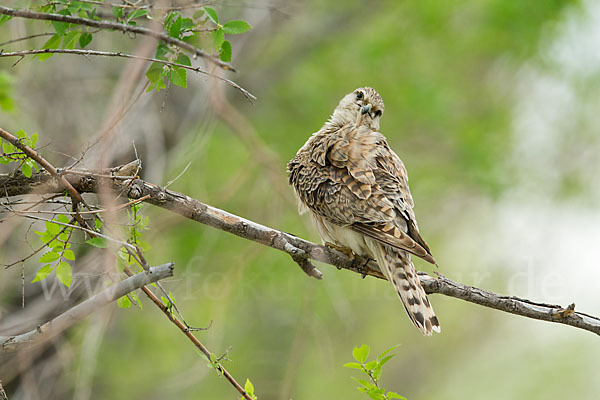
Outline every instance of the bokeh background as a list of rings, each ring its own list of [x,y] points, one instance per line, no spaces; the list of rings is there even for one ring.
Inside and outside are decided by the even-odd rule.
[[[0,124],[9,131],[38,132],[44,155],[56,165],[66,165],[100,135],[110,131],[107,139],[86,153],[85,166],[126,163],[134,158],[133,141],[143,164],[143,178],[164,185],[192,165],[170,188],[251,220],[318,242],[318,235],[307,217],[298,215],[284,166],[311,133],[319,129],[342,96],[360,86],[373,86],[387,104],[381,129],[407,166],[421,230],[440,264],[439,272],[457,281],[505,294],[565,305],[575,301],[578,310],[600,315],[598,284],[600,277],[600,119],[600,2],[554,0],[517,2],[502,0],[462,1],[266,1],[214,3],[223,19],[247,19],[255,29],[233,40],[233,63],[240,72],[227,75],[258,96],[254,105],[233,89],[202,76],[189,75],[189,87],[136,95],[144,83],[144,66],[129,60],[55,56],[42,63],[36,59],[0,60],[0,90],[14,100],[0,111]],[[143,207],[151,222],[144,238],[153,247],[146,254],[152,264],[176,262],[176,277],[165,282],[191,326],[212,326],[197,336],[217,355],[229,350],[228,370],[242,382],[249,376],[260,399],[367,399],[355,389],[354,371],[341,366],[351,360],[352,347],[366,343],[377,353],[400,343],[384,371],[382,385],[411,399],[536,399],[559,398],[594,399],[600,394],[598,338],[586,331],[510,315],[438,295],[430,296],[442,325],[442,334],[425,339],[411,325],[388,283],[322,265],[323,281],[308,279],[287,255],[179,217],[162,209]],[[32,360],[11,359],[0,366],[0,376],[12,399],[235,399],[236,392],[213,372],[188,342],[145,298],[143,310],[108,308],[79,323]],[[39,316],[31,308],[44,309],[44,300],[28,301],[21,312],[21,269],[0,269],[0,328],[28,328],[61,311],[55,304]],[[27,254],[26,238],[35,239],[23,223],[1,234],[0,258],[4,264]],[[107,32],[94,38],[91,49],[154,53],[144,39]],[[40,31],[40,25],[15,18],[0,28],[0,42]],[[40,48],[43,38],[4,49]],[[25,264],[25,282],[36,276],[37,264]],[[416,259],[417,268],[432,273],[430,266]]]

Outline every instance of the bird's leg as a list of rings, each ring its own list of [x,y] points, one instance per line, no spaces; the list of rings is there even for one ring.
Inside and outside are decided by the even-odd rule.
[[[325,245],[326,247],[339,251],[347,255],[349,259],[353,262],[355,258],[355,254],[354,253],[350,248],[334,244],[335,243],[327,242],[326,240]]]

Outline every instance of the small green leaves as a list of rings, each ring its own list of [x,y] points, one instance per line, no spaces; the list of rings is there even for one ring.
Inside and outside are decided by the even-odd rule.
[[[60,214],[51,220],[45,222],[45,231],[34,232],[40,236],[40,240],[44,246],[49,246],[51,250],[42,255],[39,259],[39,264],[47,264],[40,269],[32,282],[40,281],[46,278],[51,272],[55,270],[57,279],[66,286],[70,287],[73,277],[72,267],[64,260],[75,260],[75,253],[69,249],[71,245],[68,242],[74,227],[62,225],[70,222],[66,215]]]
[[[127,295],[125,295],[117,300],[117,304],[119,308],[130,308],[131,306],[131,301]]]
[[[354,359],[360,363],[364,363],[366,360],[370,352],[370,347],[364,344],[360,347],[355,347],[353,350],[353,355]]]
[[[219,23],[218,17],[216,11],[212,8],[207,6],[203,7],[203,8],[207,15],[210,20],[214,23],[218,25]]]
[[[225,34],[241,34],[246,32],[253,28],[249,23],[241,20],[233,20],[226,23],[222,27],[222,29]]]
[[[251,398],[256,400],[257,398],[257,397],[254,392],[254,386],[251,381],[247,378],[244,386],[244,390],[248,395]]]
[[[18,161],[22,172],[26,177],[30,178],[34,170],[39,171],[36,163],[19,149],[11,144],[10,142],[2,140],[2,154],[0,154],[0,164],[9,164],[14,161]],[[29,138],[23,130],[20,130],[14,134],[21,142],[23,144],[31,148],[35,148],[38,138],[37,132],[30,137]]]
[[[8,21],[12,18],[12,16],[6,15],[0,15],[0,26],[7,22]]]
[[[353,348],[353,356],[357,362],[344,363],[344,367],[361,370],[370,380],[356,378],[352,378],[360,385],[357,389],[361,392],[367,393],[371,399],[377,400],[406,399],[393,391],[386,394],[385,389],[379,387],[379,380],[382,374],[382,367],[394,356],[387,354],[398,346],[394,346],[386,350],[382,353],[374,360],[367,362],[367,359],[370,352],[370,346],[362,344],[362,346]]]

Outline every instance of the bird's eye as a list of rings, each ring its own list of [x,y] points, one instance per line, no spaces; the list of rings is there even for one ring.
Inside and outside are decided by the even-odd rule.
[[[364,96],[363,92],[359,91],[358,93],[357,91],[356,98],[359,100],[363,98]]]
[[[380,117],[382,115],[382,111],[381,110],[377,110],[375,113],[375,114],[376,117]]]

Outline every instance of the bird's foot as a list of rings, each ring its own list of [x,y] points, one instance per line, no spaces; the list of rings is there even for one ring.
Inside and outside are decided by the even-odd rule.
[[[354,253],[350,248],[334,244],[334,243],[329,242],[325,242],[325,246],[330,248],[341,252],[347,255],[349,259],[353,262],[355,258],[355,254]]]

